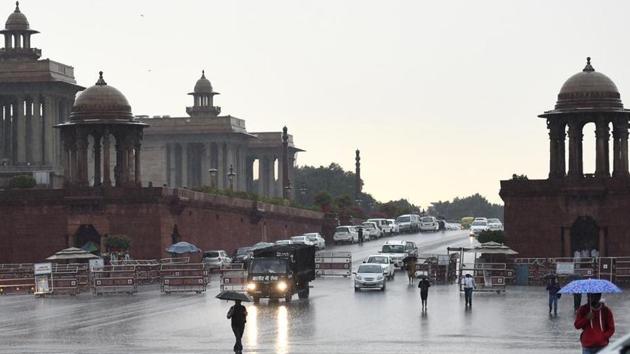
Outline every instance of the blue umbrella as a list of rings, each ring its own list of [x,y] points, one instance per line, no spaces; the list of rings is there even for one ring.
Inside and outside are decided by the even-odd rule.
[[[194,253],[202,251],[196,246],[190,243],[183,241],[171,245],[166,251],[170,253],[182,254],[183,253]]]
[[[590,293],[621,293],[622,291],[616,285],[609,281],[601,279],[586,279],[582,280],[575,280],[566,285],[560,289],[559,293],[565,294]]]

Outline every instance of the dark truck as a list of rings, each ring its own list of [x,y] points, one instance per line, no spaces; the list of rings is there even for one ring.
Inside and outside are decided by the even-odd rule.
[[[276,245],[254,250],[248,269],[247,293],[253,298],[254,302],[258,302],[260,298],[278,299],[283,297],[287,302],[291,301],[293,294],[297,293],[301,300],[309,297],[309,282],[315,279],[315,257],[316,247],[302,244],[289,244],[287,245]]]

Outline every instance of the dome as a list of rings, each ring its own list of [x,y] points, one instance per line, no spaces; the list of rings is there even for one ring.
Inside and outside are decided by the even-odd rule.
[[[563,85],[559,93],[555,109],[559,111],[596,110],[616,110],[623,109],[623,106],[618,89],[612,80],[604,74],[595,71],[591,65],[589,56],[586,66],[583,71],[571,76]]]
[[[117,89],[109,85],[104,81],[102,72],[100,72],[100,77],[95,85],[84,90],[75,101],[70,117],[71,121],[82,120],[80,121],[91,120],[99,121],[108,120],[113,121],[117,120],[122,121],[131,121],[133,118],[130,105],[124,95]]]
[[[196,83],[194,87],[194,93],[200,93],[211,94],[213,93],[213,89],[211,84],[209,80],[205,77],[205,71],[202,71],[202,76]]]
[[[5,30],[29,30],[30,28],[29,23],[25,15],[20,12],[19,6],[19,2],[16,2],[16,8],[14,12],[9,16],[5,24]]]

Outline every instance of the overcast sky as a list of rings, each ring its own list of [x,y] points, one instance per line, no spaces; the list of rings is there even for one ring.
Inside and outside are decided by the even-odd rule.
[[[121,90],[131,103],[134,114],[185,116],[185,107],[191,105],[190,93],[203,68],[219,95],[214,102],[226,113],[246,120],[248,131],[278,131],[286,124],[297,145],[308,151],[298,156],[298,164],[327,165],[334,160],[347,169],[354,169],[354,149],[361,148],[364,189],[380,200],[407,198],[426,207],[432,201],[445,200],[478,192],[499,203],[499,181],[519,172],[533,178],[545,178],[548,172],[548,138],[545,122],[535,116],[553,107],[561,83],[585,66],[585,57],[591,56],[594,68],[614,79],[624,100],[630,89],[630,63],[627,21],[630,5],[627,1],[370,1],[316,0],[188,1],[103,1],[23,0],[20,6],[33,28],[42,32],[34,38],[33,45],[43,49],[43,57],[74,66],[78,83],[86,87],[94,84],[101,69],[107,82]],[[589,127],[585,132],[585,172],[594,171],[594,132]],[[14,1],[1,1],[6,17],[14,10]]]

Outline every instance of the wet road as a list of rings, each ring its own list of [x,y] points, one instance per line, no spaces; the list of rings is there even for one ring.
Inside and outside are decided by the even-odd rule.
[[[418,288],[407,286],[407,279],[401,273],[387,285],[385,293],[378,291],[354,292],[351,278],[335,278],[319,279],[313,283],[310,300],[248,305],[249,316],[243,340],[246,353],[532,353],[579,353],[579,332],[573,329],[572,299],[566,296],[561,299],[558,318],[550,318],[546,308],[547,295],[542,287],[510,287],[505,295],[487,294],[475,295],[472,311],[465,311],[463,300],[455,285],[433,286],[430,290],[427,314],[420,313]],[[230,304],[213,298],[218,291],[218,282],[215,276],[206,295],[161,295],[156,287],[144,290],[133,296],[116,296],[94,297],[88,294],[78,296],[40,299],[29,296],[0,296],[0,353],[231,353],[233,337],[226,314]],[[463,231],[442,233],[399,236],[394,238],[415,240],[420,246],[422,253],[444,253],[446,246],[464,246],[472,243]],[[630,321],[624,309],[630,308],[630,295],[608,295],[607,302],[614,312],[617,320],[617,338],[630,330]],[[362,258],[377,251],[388,238],[357,245],[335,247],[335,249],[353,251],[355,265],[361,262]]]

